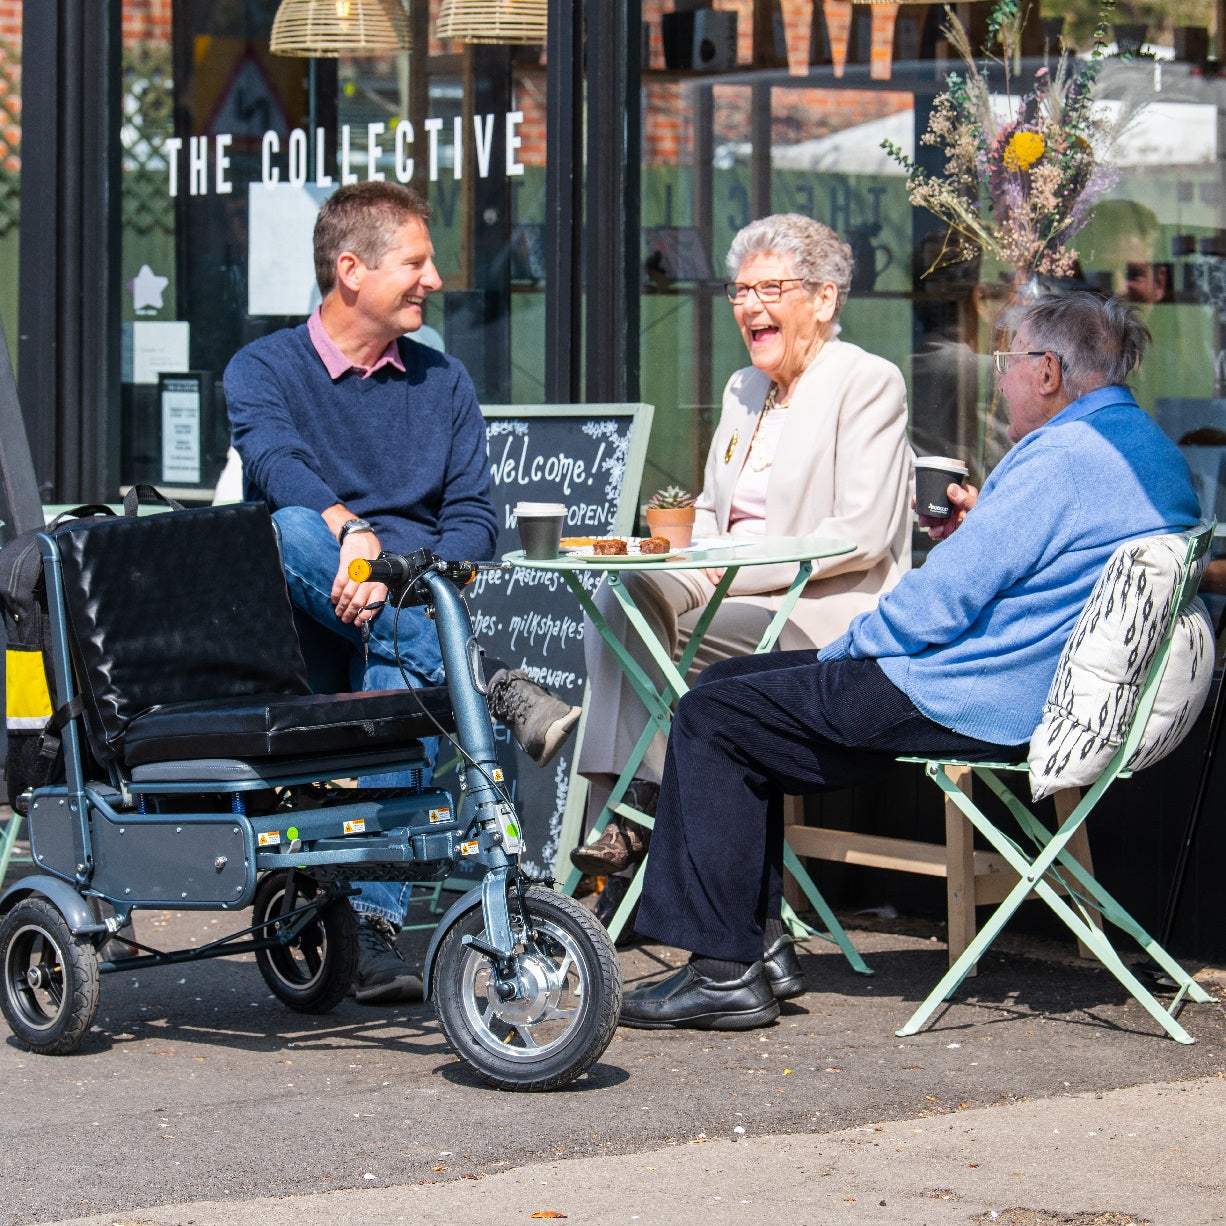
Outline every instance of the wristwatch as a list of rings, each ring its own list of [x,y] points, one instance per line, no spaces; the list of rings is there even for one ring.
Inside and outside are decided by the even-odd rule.
[[[373,533],[374,529],[370,523],[364,519],[355,517],[348,520],[341,526],[338,535],[338,544],[343,544],[347,536],[351,533]]]

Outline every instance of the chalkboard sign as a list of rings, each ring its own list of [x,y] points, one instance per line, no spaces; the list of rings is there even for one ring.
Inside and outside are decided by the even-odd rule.
[[[570,509],[565,535],[628,535],[632,529],[654,407],[644,404],[484,406],[498,528],[495,557],[520,548],[513,508],[520,501],[562,502]],[[570,704],[582,704],[586,683],[582,638],[582,611],[556,571],[521,570],[482,572],[466,590],[478,640],[488,655],[524,670]],[[525,755],[501,725],[496,725],[497,750],[524,829],[526,851],[522,861],[529,874],[553,873],[560,845],[571,785],[577,738],[573,736],[543,769]],[[584,575],[585,584],[594,589],[600,575]]]

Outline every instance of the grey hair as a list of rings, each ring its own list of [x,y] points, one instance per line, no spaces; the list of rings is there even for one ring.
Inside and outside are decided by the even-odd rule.
[[[769,215],[750,223],[735,234],[726,260],[729,277],[735,278],[741,266],[753,255],[773,254],[787,259],[795,276],[802,281],[810,293],[815,293],[825,282],[832,282],[837,288],[836,321],[847,300],[854,263],[851,248],[829,227],[811,218],[795,213]]]
[[[1049,350],[1060,355],[1065,389],[1075,398],[1101,387],[1125,384],[1130,373],[1139,366],[1152,336],[1133,306],[1118,296],[1105,299],[1087,291],[1077,291],[1067,294],[1045,296],[1023,313],[1021,322],[1027,326],[1030,345],[1035,349]]]

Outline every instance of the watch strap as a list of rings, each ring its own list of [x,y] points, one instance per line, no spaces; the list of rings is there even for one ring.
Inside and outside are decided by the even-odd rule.
[[[338,544],[342,544],[348,535],[355,532],[373,533],[374,529],[368,521],[357,517],[347,520],[341,527],[337,536]]]

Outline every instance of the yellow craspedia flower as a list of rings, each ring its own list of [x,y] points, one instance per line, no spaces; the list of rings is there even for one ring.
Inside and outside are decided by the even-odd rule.
[[[1004,167],[1010,171],[1028,170],[1045,152],[1045,142],[1040,134],[1029,131],[1021,131],[1014,134],[1007,143],[1003,157]]]

